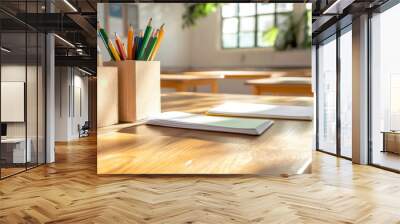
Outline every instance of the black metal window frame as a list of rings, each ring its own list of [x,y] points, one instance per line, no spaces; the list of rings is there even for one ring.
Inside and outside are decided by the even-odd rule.
[[[273,16],[274,23],[274,27],[278,25],[278,16],[288,16],[293,12],[293,8],[291,11],[283,11],[281,12],[277,11],[277,9],[278,3],[263,3],[266,4],[274,4],[274,12],[270,13],[258,13],[258,8],[259,4],[264,4],[262,3],[252,3],[250,4],[255,4],[255,14],[253,15],[245,16],[241,16],[239,15],[240,11],[240,7],[238,6],[242,3],[229,3],[232,4],[236,4],[236,15],[232,16],[224,17],[222,14],[222,6],[220,10],[221,22],[220,30],[221,30],[220,34],[220,38],[221,48],[225,50],[226,49],[238,49],[267,48],[271,48],[274,46],[260,46],[258,42],[258,18],[261,16]],[[243,18],[255,18],[255,26],[254,31],[246,31],[246,33],[254,33],[254,45],[251,47],[240,47],[240,19]],[[233,33],[224,33],[227,34],[233,34],[237,36],[237,38],[236,47],[224,47],[223,34],[224,36],[223,29],[224,20],[229,19],[233,19],[231,18],[236,18],[238,21],[237,28],[237,32]],[[279,3],[282,4],[294,4],[292,3]]]

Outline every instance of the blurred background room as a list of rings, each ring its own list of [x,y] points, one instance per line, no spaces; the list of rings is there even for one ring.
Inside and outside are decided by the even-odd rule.
[[[148,19],[152,17],[154,26],[158,27],[165,23],[165,37],[155,60],[161,61],[161,86],[164,93],[173,91],[196,92],[211,92],[245,94],[301,95],[312,96],[311,89],[311,4],[275,3],[171,3],[165,4],[161,3],[119,4],[98,4],[98,21],[113,38],[115,31],[125,43],[129,25],[133,26],[136,33],[146,26]],[[290,83],[295,82],[307,87],[300,90],[295,87],[268,91],[265,86],[277,85],[277,82]],[[110,58],[103,44],[99,44],[102,60],[108,62]],[[290,76],[280,80],[270,79],[280,76]]]

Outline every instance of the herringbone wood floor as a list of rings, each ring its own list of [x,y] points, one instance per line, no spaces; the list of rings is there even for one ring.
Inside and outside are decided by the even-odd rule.
[[[382,223],[400,223],[400,175],[366,166],[353,165],[348,161],[320,153],[314,153],[313,174],[288,177],[216,176],[96,176],[96,146],[94,137],[64,145],[57,145],[57,163],[40,167],[10,178],[0,181],[0,223],[173,223]]]

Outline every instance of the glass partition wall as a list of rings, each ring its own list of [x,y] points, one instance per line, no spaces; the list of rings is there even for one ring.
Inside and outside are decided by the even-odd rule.
[[[352,49],[352,43],[351,24],[332,36],[320,42],[317,46],[316,56],[317,60],[317,83],[318,87],[317,98],[317,106],[318,110],[317,115],[317,150],[349,159],[352,157],[352,100]]]
[[[396,28],[400,19],[400,3],[378,14],[374,14],[371,19],[371,54],[370,115],[370,136],[372,144],[370,150],[370,163],[375,165],[393,170],[400,171],[400,102],[399,98],[400,92],[400,65],[398,56],[400,51],[400,34]]]
[[[0,153],[0,179],[4,178],[37,166],[41,164],[45,163],[45,57],[45,35],[17,19],[25,14],[17,11],[15,14],[1,10],[0,13],[0,69],[1,92],[0,103],[1,136]],[[38,12],[39,8],[39,1],[32,2],[22,1],[17,4],[18,9],[22,12]]]

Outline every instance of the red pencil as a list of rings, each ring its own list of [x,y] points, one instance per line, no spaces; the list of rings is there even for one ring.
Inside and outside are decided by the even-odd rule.
[[[127,58],[127,57],[126,53],[125,48],[121,40],[117,34],[116,32],[115,35],[115,41],[121,58],[121,60],[126,60]]]

